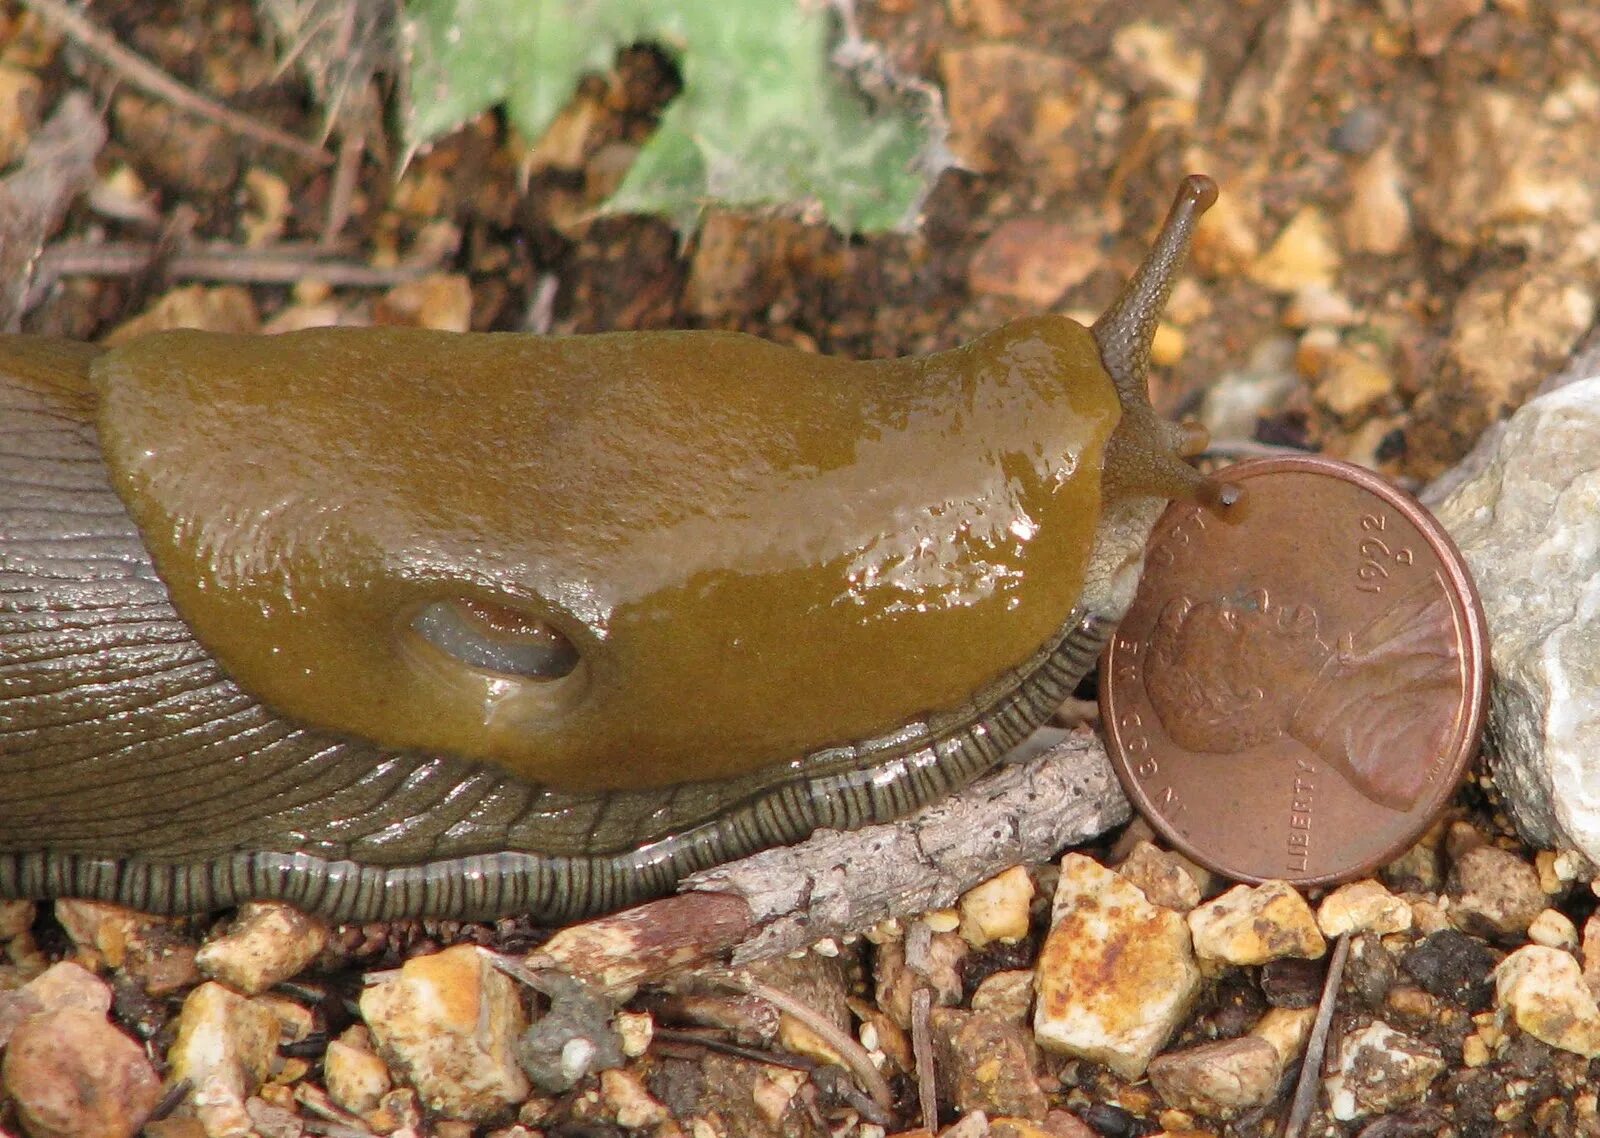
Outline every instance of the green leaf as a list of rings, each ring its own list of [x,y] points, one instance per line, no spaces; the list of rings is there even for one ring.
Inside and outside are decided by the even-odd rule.
[[[725,4],[694,0],[408,0],[406,32],[411,66],[402,123],[408,148],[424,145],[488,108],[503,103],[513,124],[529,138],[538,138],[569,99],[581,74],[609,69],[619,48],[652,41],[676,59],[684,84],[606,210],[663,213],[682,229],[690,229],[707,203],[820,210],[846,232],[907,228],[942,163],[942,144],[931,105],[918,115],[900,97],[894,106],[874,107],[827,63],[833,30],[828,13],[807,0],[743,0]]]

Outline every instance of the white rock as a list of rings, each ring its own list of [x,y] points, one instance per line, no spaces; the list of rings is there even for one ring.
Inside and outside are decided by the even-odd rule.
[[[667,1121],[670,1116],[665,1107],[651,1095],[638,1075],[624,1070],[607,1070],[600,1073],[602,1108],[608,1117],[614,1118],[620,1127],[631,1130],[653,1127]]]
[[[1324,898],[1317,911],[1317,923],[1325,937],[1335,938],[1348,932],[1369,932],[1381,935],[1405,931],[1412,927],[1411,907],[1402,899],[1397,897],[1376,880],[1366,879],[1342,885]]]
[[[324,1083],[330,1097],[339,1106],[358,1115],[365,1115],[376,1110],[383,1097],[392,1088],[387,1066],[380,1057],[365,1047],[358,1045],[358,1038],[329,1040],[324,1057]]]
[[[974,1111],[941,1132],[939,1138],[987,1138],[990,1131],[988,1116],[982,1111]]]
[[[1551,1046],[1592,1058],[1600,1057],[1600,1008],[1584,982],[1581,968],[1574,957],[1560,949],[1528,944],[1512,953],[1495,969],[1496,992],[1500,1021],[1513,1020],[1521,1030]]]
[[[1528,928],[1529,939],[1535,944],[1564,950],[1568,952],[1577,952],[1579,945],[1579,936],[1575,925],[1566,915],[1555,909],[1547,908],[1538,914]]]
[[[1164,851],[1147,841],[1139,841],[1117,869],[1119,874],[1140,888],[1150,902],[1185,914],[1199,904],[1202,896],[1201,883],[1190,870],[1191,863],[1179,855]]]
[[[0,901],[0,941],[9,941],[28,932],[35,921],[37,908],[34,902],[23,900]]]
[[[1336,1072],[1325,1080],[1332,1116],[1341,1121],[1395,1111],[1421,1099],[1435,1077],[1444,1071],[1446,1063],[1434,1047],[1397,1031],[1381,1020],[1376,1020],[1363,1029],[1345,1036],[1340,1048]]]
[[[1267,1011],[1246,1036],[1195,1046],[1158,1056],[1150,1064],[1147,1076],[1169,1106],[1213,1118],[1230,1119],[1269,1100],[1276,1094],[1286,1066],[1303,1052],[1316,1014],[1315,1008],[1293,1009],[1274,1008]]]
[[[527,1022],[512,981],[494,967],[487,954],[474,946],[462,945],[427,956],[415,957],[365,990],[360,1001],[361,1013],[373,1035],[379,1054],[417,1090],[426,1108],[456,1120],[484,1121],[527,1096],[532,1088],[515,1058],[515,1043]]]
[[[1224,373],[1208,385],[1202,397],[1198,417],[1214,439],[1230,440],[1252,438],[1259,418],[1282,406],[1291,394],[1301,387],[1302,382],[1295,370],[1296,341],[1291,337],[1280,335],[1267,338],[1255,348],[1240,369]]]
[[[1282,881],[1268,881],[1254,887],[1241,885],[1187,914],[1196,953],[1201,959],[1235,965],[1256,965],[1284,957],[1321,958],[1327,945],[1308,904],[1293,887]]]
[[[977,949],[993,941],[1013,943],[1028,935],[1031,902],[1034,895],[1034,886],[1025,868],[1015,866],[965,892],[958,902],[960,936]]]
[[[67,1007],[82,1008],[97,1012],[103,1016],[108,1014],[112,1005],[113,995],[109,986],[97,976],[72,961],[60,961],[24,986],[23,992],[38,999],[43,1009],[57,1009]]]
[[[1600,914],[1591,914],[1587,919],[1583,930],[1580,954],[1585,982],[1593,994],[1600,999]]]
[[[1193,40],[1179,36],[1173,28],[1142,20],[1125,24],[1117,30],[1111,41],[1112,56],[1144,81],[1156,85],[1191,105],[1197,102],[1204,77],[1206,55]]]
[[[187,1079],[191,1085],[188,1104],[210,1138],[245,1138],[255,1131],[244,1102],[268,1075],[279,1041],[279,1023],[270,1010],[214,982],[207,982],[194,989],[185,1000],[179,1019],[176,1039],[169,1052],[169,1086]]]
[[[270,1102],[259,1096],[246,1100],[246,1109],[254,1128],[254,1138],[303,1138],[307,1131],[306,1122],[296,1110]]]
[[[1600,131],[1593,114],[1563,114],[1556,98],[1543,103],[1499,84],[1479,84],[1471,87],[1444,119],[1444,129],[1433,140],[1431,160],[1424,165],[1417,212],[1427,219],[1428,229],[1453,244],[1469,248],[1527,228],[1531,222],[1554,226],[1582,224],[1594,216],[1596,187],[1593,165]]]
[[[160,917],[105,903],[64,898],[53,903],[56,918],[80,949],[80,959],[87,965],[96,959],[138,981],[149,995],[166,995],[188,988],[200,979],[194,966],[195,946],[177,919]]]
[[[993,973],[981,981],[971,997],[972,1010],[989,1013],[1019,1026],[1025,1024],[1034,999],[1034,975],[1031,970],[1017,969]]]
[[[1351,250],[1388,256],[1399,252],[1411,235],[1411,218],[1405,185],[1406,172],[1391,144],[1380,147],[1351,173],[1351,191],[1348,202],[1340,218],[1345,245]]]
[[[1283,1069],[1277,1052],[1267,1041],[1249,1034],[1244,1036],[1207,1043],[1160,1055],[1151,1061],[1148,1071],[1150,1082],[1168,1105],[1191,1113],[1219,1119],[1230,1119],[1266,1101],[1275,1093]]]
[[[646,1053],[653,1038],[654,1028],[653,1016],[648,1012],[636,1012],[618,1011],[614,1018],[614,1027],[621,1040],[621,1047],[624,1055],[631,1058],[636,1058]]]
[[[1052,927],[1041,952],[1037,969],[1038,995],[1033,1029],[1039,1044],[1047,1049],[1105,1064],[1124,1079],[1137,1079],[1187,1013],[1199,989],[1201,977],[1182,916],[1151,904],[1138,888],[1086,856],[1071,853],[1062,859],[1053,908]]]
[[[1340,265],[1340,257],[1328,218],[1318,207],[1308,205],[1301,209],[1278,236],[1274,243],[1249,269],[1249,276],[1264,287],[1275,292],[1293,293],[1311,286],[1331,287],[1334,276]]]
[[[103,1012],[68,1005],[32,1016],[15,1031],[0,1065],[0,1084],[14,1104],[29,1138],[133,1138],[160,1098],[160,1082],[142,1048],[110,1023]]]
[[[1600,862],[1600,702],[1591,697],[1600,687],[1600,408],[1600,376],[1572,383],[1526,404],[1510,419],[1494,457],[1480,474],[1455,489],[1435,510],[1468,559],[1483,599],[1488,624],[1494,676],[1490,707],[1495,779],[1523,836],[1536,846],[1573,848]]]
[[[259,995],[276,984],[297,975],[324,949],[328,938],[327,924],[289,905],[278,902],[253,902],[243,905],[226,933],[205,942],[194,959],[201,971],[249,995]]]
[[[1518,943],[1525,937],[1531,923],[1546,906],[1547,899],[1541,888],[1536,870],[1520,856],[1494,846],[1480,845],[1466,849],[1455,861],[1447,881],[1451,922],[1464,932],[1510,944]]]

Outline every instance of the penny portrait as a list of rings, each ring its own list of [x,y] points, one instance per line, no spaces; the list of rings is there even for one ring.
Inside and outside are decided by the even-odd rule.
[[[1413,500],[1362,468],[1310,456],[1242,463],[1227,474],[1245,489],[1243,501],[1223,511],[1183,502],[1168,509],[1152,537],[1143,584],[1102,661],[1101,704],[1113,763],[1135,805],[1177,849],[1231,877],[1249,881],[1279,878],[1302,884],[1337,881],[1369,870],[1405,849],[1444,807],[1474,752],[1484,711],[1486,675],[1483,618],[1464,564],[1443,529]]]

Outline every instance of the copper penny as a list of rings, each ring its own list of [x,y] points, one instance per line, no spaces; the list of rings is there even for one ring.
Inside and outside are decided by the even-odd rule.
[[[1232,878],[1252,882],[1275,878],[1310,886],[1365,874],[1405,850],[1444,808],[1475,752],[1486,703],[1486,641],[1481,607],[1461,555],[1438,522],[1414,500],[1361,467],[1311,456],[1247,462],[1226,471],[1246,491],[1241,502],[1220,512],[1192,503],[1174,503],[1154,530],[1139,594],[1108,647],[1101,668],[1101,708],[1113,764],[1134,805],[1177,850]]]

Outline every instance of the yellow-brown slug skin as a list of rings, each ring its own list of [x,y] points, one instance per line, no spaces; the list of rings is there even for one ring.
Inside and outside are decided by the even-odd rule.
[[[522,777],[564,790],[610,790],[725,778],[887,731],[927,712],[953,706],[1040,647],[1076,604],[1099,511],[1101,453],[1120,411],[1086,328],[1049,315],[1011,325],[960,349],[925,358],[862,364],[818,357],[740,334],[667,332],[570,337],[453,334],[407,330],[315,330],[270,339],[171,332],[112,351],[95,363],[100,433],[119,494],[130,505],[161,575],[199,640],[244,688],[287,717],[330,732],[494,762]],[[566,678],[521,680],[471,671],[418,650],[407,621],[428,602],[457,596],[489,601],[551,623],[576,646],[581,665]]]
[[[0,896],[90,896],[179,913],[275,896],[336,919],[529,913],[552,922],[661,894],[687,872],[813,832],[893,818],[982,774],[1069,695],[1131,597],[1148,531],[1167,496],[1194,492],[1200,478],[1176,458],[1194,438],[1154,418],[1143,390],[1149,337],[1211,183],[1188,179],[1145,266],[1093,330],[1051,314],[1023,320],[933,357],[867,362],[821,358],[734,333],[682,332],[555,337],[384,329],[307,331],[268,339],[173,331],[105,350],[28,337],[0,338]]]

